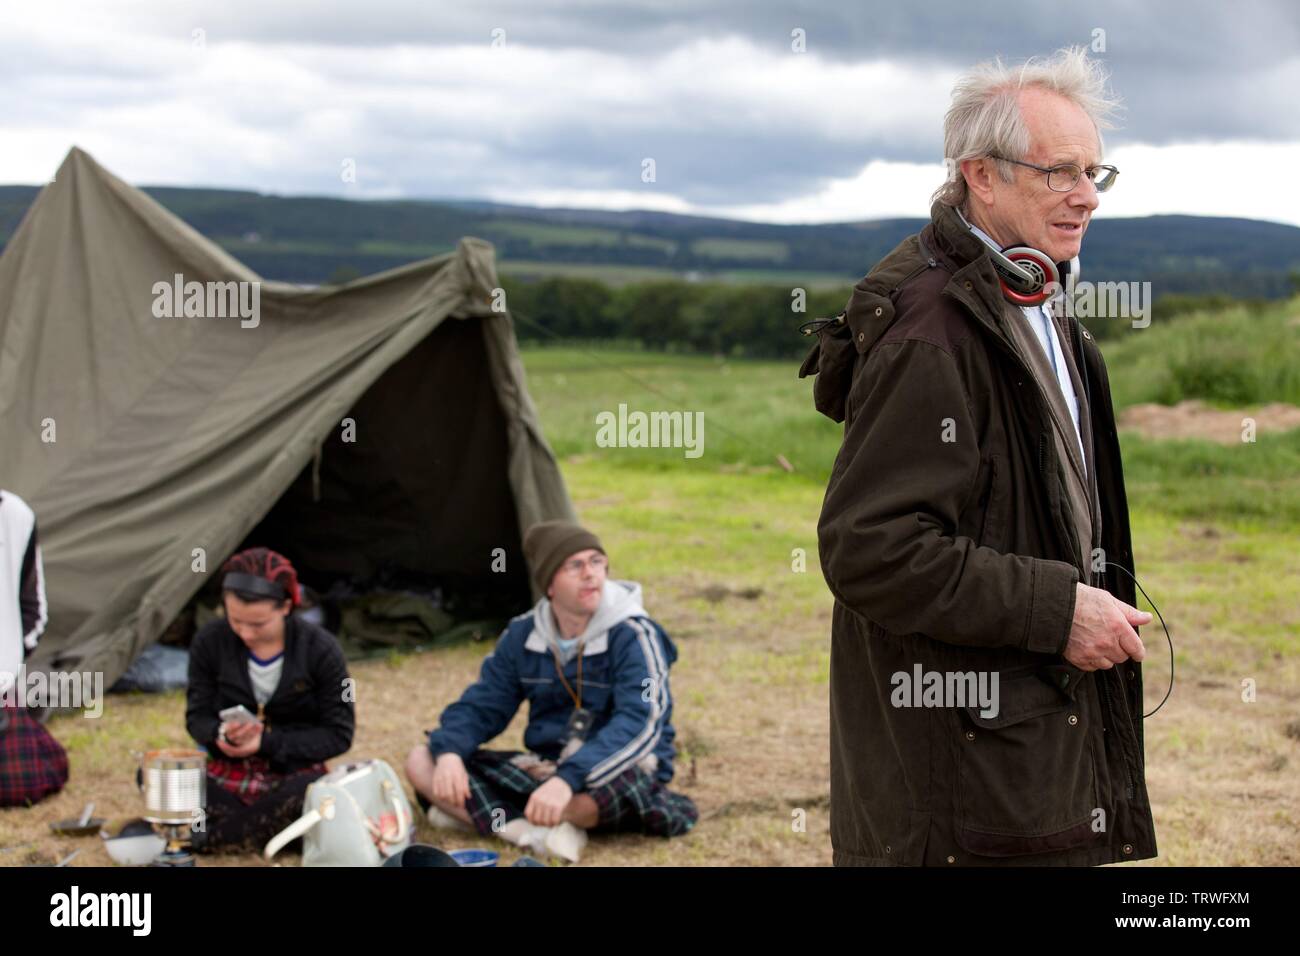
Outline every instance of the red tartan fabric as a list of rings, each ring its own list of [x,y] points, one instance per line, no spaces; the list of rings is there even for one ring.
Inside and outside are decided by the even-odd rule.
[[[281,781],[294,774],[308,772],[318,775],[329,772],[323,761],[287,774],[271,771],[268,759],[261,757],[254,756],[240,759],[210,757],[207,766],[209,784],[214,784],[233,794],[249,806],[277,787]]]
[[[24,806],[35,803],[62,789],[69,777],[67,753],[49,731],[23,709],[15,706],[2,706],[0,712],[0,754],[0,806]]]

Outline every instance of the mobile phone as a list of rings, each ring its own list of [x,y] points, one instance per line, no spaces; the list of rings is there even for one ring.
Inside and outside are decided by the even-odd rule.
[[[232,724],[255,723],[257,719],[245,706],[241,704],[226,709],[219,712],[219,717],[222,722]]]

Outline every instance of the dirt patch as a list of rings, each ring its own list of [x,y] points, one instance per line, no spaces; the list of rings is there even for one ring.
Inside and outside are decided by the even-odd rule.
[[[693,592],[693,596],[702,598],[715,604],[733,597],[749,600],[755,600],[763,595],[763,589],[754,587],[739,589],[733,589],[723,584],[712,584]]]
[[[1162,439],[1203,439],[1225,444],[1236,444],[1242,442],[1243,418],[1254,418],[1257,432],[1287,430],[1300,427],[1300,407],[1286,403],[1271,403],[1254,410],[1225,410],[1213,408],[1198,400],[1187,400],[1171,406],[1148,403],[1131,406],[1120,415],[1120,428],[1135,430],[1147,438]]]

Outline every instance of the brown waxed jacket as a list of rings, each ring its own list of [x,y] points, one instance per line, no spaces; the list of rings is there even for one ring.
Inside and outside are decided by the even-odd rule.
[[[1081,549],[1046,399],[1007,328],[1024,316],[1004,299],[984,245],[964,228],[951,208],[936,203],[929,226],[903,242],[856,285],[839,324],[822,330],[799,375],[813,374],[817,410],[846,425],[818,523],[822,571],[834,596],[831,666],[831,833],[835,865],[1090,865],[1155,857],[1157,850],[1144,770],[1142,668],[1133,661],[1087,673],[1064,660],[1079,580],[1134,604],[1134,582],[1110,567],[1100,574],[1081,564]],[[1089,384],[1093,446],[1085,451],[1101,519],[1092,543],[1105,561],[1133,572],[1127,502],[1106,366],[1091,334],[1080,327],[1084,369],[1078,369],[1074,317],[1057,320],[1063,350]],[[998,713],[951,696],[928,707],[899,690],[901,673],[913,678],[931,673],[997,675]]]

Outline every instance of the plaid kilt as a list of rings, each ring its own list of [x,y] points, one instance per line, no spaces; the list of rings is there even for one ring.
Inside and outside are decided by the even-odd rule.
[[[207,766],[208,784],[217,786],[239,798],[245,805],[250,805],[277,788],[286,779],[298,773],[308,773],[319,776],[329,772],[326,764],[322,762],[288,773],[273,772],[270,768],[270,762],[264,757],[231,758],[210,756]]]
[[[665,837],[681,835],[691,829],[698,819],[698,811],[689,797],[670,791],[657,779],[638,767],[632,767],[605,785],[585,791],[598,806],[598,823],[590,832],[636,832]],[[466,802],[466,809],[479,833],[485,836],[493,835],[493,814],[497,811],[498,826],[523,815],[530,795],[542,782],[510,761],[522,752],[479,749],[464,761],[469,779],[470,795]]]
[[[62,789],[69,777],[69,766],[66,751],[44,726],[22,708],[15,706],[0,706],[0,806],[25,806],[33,804]]]

